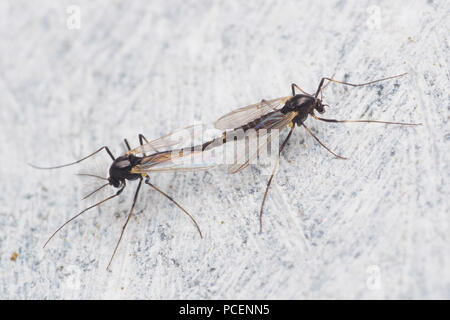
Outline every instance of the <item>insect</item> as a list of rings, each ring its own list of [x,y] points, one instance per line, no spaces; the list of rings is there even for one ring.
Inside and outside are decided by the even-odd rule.
[[[364,86],[403,76],[407,73],[402,74],[359,84],[354,84],[336,80],[326,77],[322,78],[316,91],[315,94],[308,94],[298,86],[295,83],[291,84],[292,95],[271,100],[262,100],[261,102],[237,109],[219,118],[214,124],[215,128],[222,130],[232,130],[230,131],[224,131],[220,137],[203,145],[213,144],[218,141],[222,143],[228,142],[227,137],[234,131],[240,130],[245,132],[250,130],[254,130],[258,133],[264,131],[258,137],[257,147],[248,154],[244,154],[239,155],[236,161],[228,167],[228,172],[235,173],[247,167],[253,159],[257,157],[262,149],[268,145],[270,141],[278,137],[281,130],[286,127],[291,127],[289,132],[279,148],[274,166],[270,177],[267,183],[259,213],[260,231],[262,233],[262,219],[264,206],[268,193],[271,184],[279,163],[280,155],[294,131],[295,126],[302,126],[319,144],[336,157],[340,159],[348,159],[337,154],[331,150],[324,144],[318,138],[305,124],[305,120],[310,116],[315,119],[326,122],[339,123],[379,123],[416,126],[422,123],[408,123],[372,120],[344,120],[328,119],[317,116],[315,112],[322,114],[329,105],[325,104],[319,96],[324,88],[332,82],[344,85],[356,87]],[[296,89],[302,93],[295,93]],[[329,82],[324,86],[325,80]]]
[[[123,236],[124,232],[131,217],[143,182],[157,191],[172,202],[188,216],[195,226],[201,238],[203,237],[200,228],[193,216],[171,197],[160,189],[150,181],[149,173],[154,172],[177,171],[192,171],[209,169],[208,165],[193,161],[189,162],[178,162],[176,160],[196,152],[188,153],[182,151],[177,152],[169,149],[181,141],[177,135],[182,131],[190,133],[194,131],[194,125],[180,130],[158,139],[149,142],[141,133],[139,136],[140,146],[132,150],[127,140],[123,139],[128,150],[126,154],[116,158],[107,146],[103,146],[94,152],[74,162],[62,165],[50,167],[41,167],[29,164],[36,169],[54,169],[61,168],[77,164],[87,159],[104,150],[106,151],[113,161],[109,169],[109,177],[105,178],[96,175],[81,173],[78,175],[94,177],[106,181],[106,183],[82,198],[85,199],[91,196],[108,185],[118,189],[114,194],[86,208],[68,220],[57,229],[48,239],[45,243],[44,247],[48,244],[51,239],[66,225],[87,211],[100,205],[120,195],[127,185],[127,181],[139,180],[138,185],[135,191],[133,201],[126,220],[122,228],[120,236],[117,242],[107,267],[109,268],[115,255]],[[147,156],[143,149],[154,152]]]

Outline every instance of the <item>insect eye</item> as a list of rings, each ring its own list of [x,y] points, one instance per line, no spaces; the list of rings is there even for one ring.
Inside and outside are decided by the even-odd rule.
[[[118,188],[121,184],[122,183],[118,180],[114,179],[110,177],[109,179],[108,177],[108,180],[110,184],[111,185],[116,188]]]
[[[320,102],[316,105],[315,109],[321,114],[325,112],[324,105],[323,106]]]

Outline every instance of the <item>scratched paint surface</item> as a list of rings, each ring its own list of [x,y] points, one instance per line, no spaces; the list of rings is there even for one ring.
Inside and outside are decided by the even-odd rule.
[[[1,1],[0,6],[0,70],[0,299],[76,298],[224,299],[397,298],[450,298],[449,121],[449,1],[379,1],[375,7],[372,1],[227,1],[221,2],[151,1],[78,1],[78,8],[69,8],[73,1]],[[99,182],[74,175],[82,170],[106,175],[108,160],[106,153],[82,166],[50,171],[37,171],[26,164],[53,165],[75,160],[106,144],[117,155],[124,151],[123,137],[136,145],[139,132],[152,139],[195,122],[212,122],[226,112],[244,105],[289,94],[292,81],[311,93],[323,75],[354,82],[367,81],[408,71],[407,77],[363,88],[348,88],[332,84],[324,92],[328,118],[351,119],[358,118],[424,122],[417,128],[368,124],[330,124],[307,120],[307,124],[333,150],[351,159],[344,161],[333,158],[300,128],[295,131],[284,154],[266,205],[263,234],[259,234],[258,212],[267,178],[256,166],[231,176],[221,169],[206,172],[154,174],[152,181],[175,198],[195,216],[205,236],[201,241],[194,227],[176,207],[145,186],[110,272],[104,270],[129,208],[135,184],[130,184],[121,197],[71,223],[43,250],[43,242],[64,221],[93,202],[79,200]]]

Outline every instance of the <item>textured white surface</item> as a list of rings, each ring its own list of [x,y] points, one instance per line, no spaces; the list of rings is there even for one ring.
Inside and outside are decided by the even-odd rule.
[[[450,1],[122,1],[11,1],[0,1],[0,121],[0,299],[77,298],[206,298],[273,298],[450,298],[449,125],[449,44],[448,40]],[[258,210],[267,179],[255,166],[233,176],[222,170],[197,173],[159,174],[152,177],[154,182],[173,196],[197,218],[205,237],[202,241],[183,213],[145,185],[136,209],[110,272],[104,270],[129,208],[134,187],[126,189],[120,199],[84,215],[61,232],[44,250],[43,242],[63,222],[88,204],[79,199],[93,186],[73,174],[87,166],[42,172],[26,166],[27,162],[50,166],[75,160],[105,144],[117,155],[124,151],[122,139],[126,137],[136,146],[138,132],[152,139],[194,122],[210,122],[238,106],[289,94],[291,81],[312,92],[323,75],[355,82],[367,81],[407,71],[407,77],[366,88],[348,88],[332,84],[326,89],[327,117],[342,119],[361,118],[424,122],[417,128],[368,124],[331,125],[308,120],[308,124],[332,150],[351,158],[347,161],[334,159],[301,129],[296,130],[287,148],[267,202],[263,234],[258,233]],[[66,26],[68,5],[77,4],[81,11],[81,29],[69,30]],[[105,153],[97,158],[109,165]],[[19,254],[16,261],[9,260],[14,251]]]

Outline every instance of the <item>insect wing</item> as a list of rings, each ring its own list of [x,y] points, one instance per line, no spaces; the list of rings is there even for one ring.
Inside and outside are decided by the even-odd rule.
[[[212,158],[208,158],[207,152],[203,152],[200,150],[191,150],[191,148],[184,149],[177,149],[154,154],[147,156],[143,159],[142,163],[132,168],[131,173],[138,173],[163,172],[174,171],[197,171],[210,169],[216,166],[216,164]]]
[[[267,146],[273,140],[279,137],[280,131],[286,126],[290,124],[296,115],[296,113],[289,113],[285,115],[280,112],[274,114],[273,117],[278,119],[269,126],[261,130],[257,130],[254,134],[247,135],[250,139],[241,139],[237,141],[237,150],[246,150],[238,154],[235,162],[227,167],[230,173],[235,173],[242,170],[252,163],[255,159]]]
[[[284,104],[290,97],[284,97],[271,100],[264,100],[258,103],[246,106],[235,110],[219,118],[214,124],[215,128],[222,130],[232,129],[240,127],[266,114],[275,110]]]
[[[199,138],[202,134],[202,125],[192,125],[187,127],[173,132],[167,135],[151,141],[135,148],[126,153],[136,155],[150,152],[151,153],[159,153],[160,151],[164,151],[182,148],[188,145],[192,145],[195,140]]]

